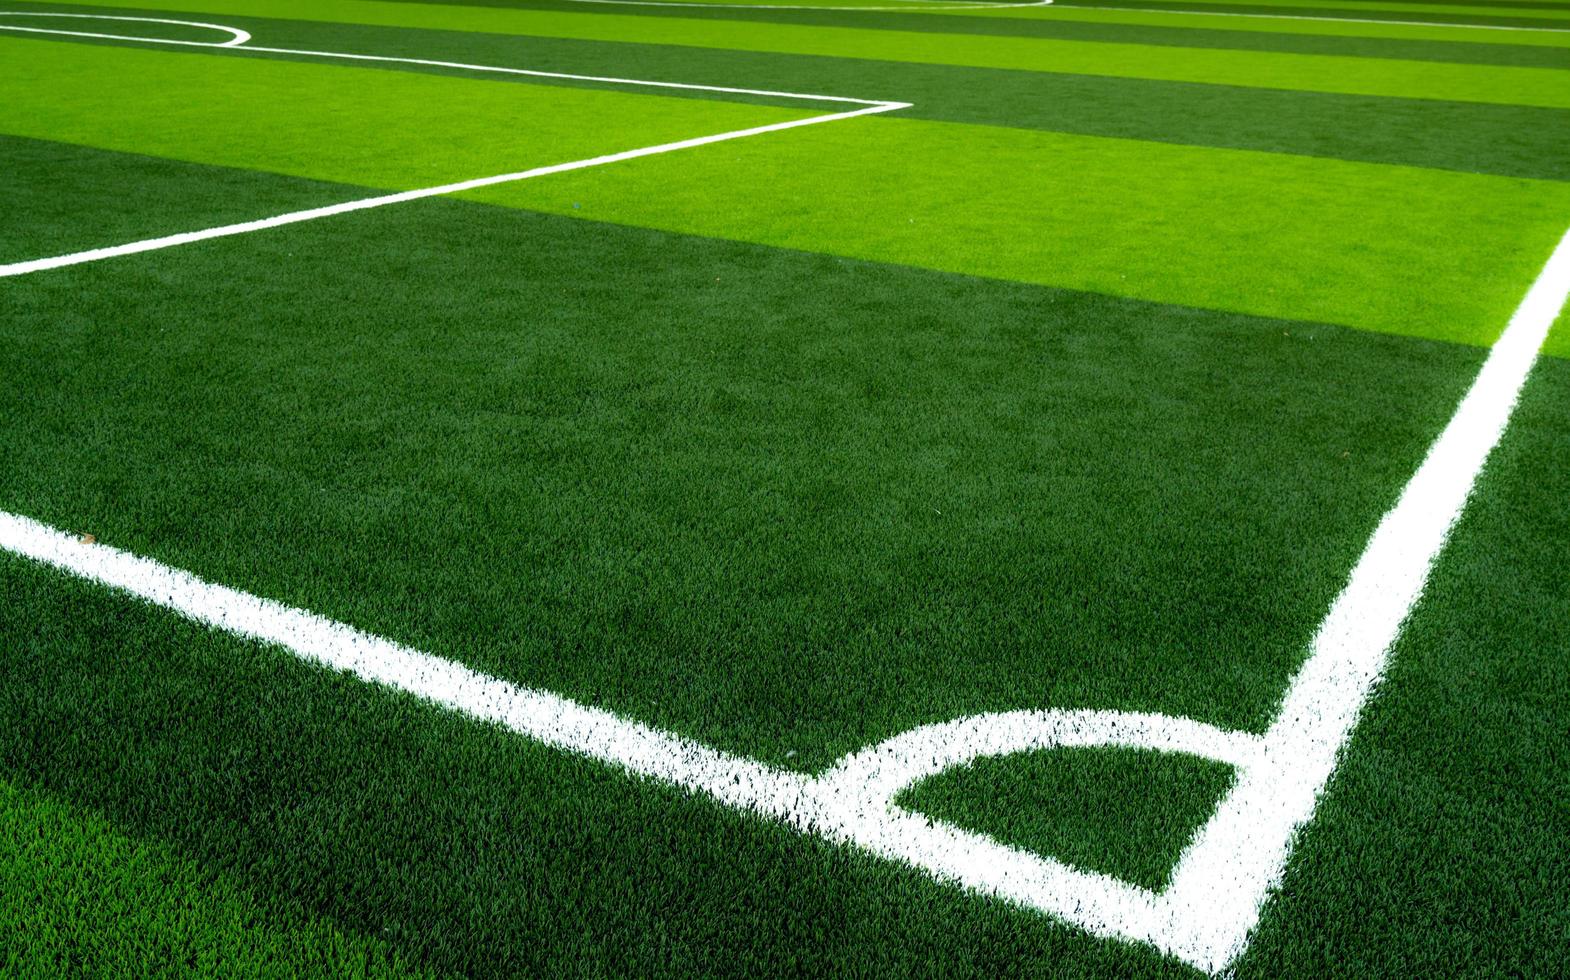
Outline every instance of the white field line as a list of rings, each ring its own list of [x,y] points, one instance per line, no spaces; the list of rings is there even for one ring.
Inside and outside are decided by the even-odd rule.
[[[191,47],[206,47],[357,62],[394,63],[459,70],[656,89],[696,91],[858,106],[850,110],[685,139],[526,170],[371,197],[264,218],[62,255],[0,265],[0,279],[215,239],[230,237],[328,217],[520,181],[777,132],[910,108],[910,103],[768,90],[574,74],[424,59],[255,46],[247,43],[251,36],[234,28],[191,22],[132,17],[108,18],[84,14],[37,15],[147,22],[209,28],[231,34],[231,40],[220,43],[21,27],[0,23],[0,31],[85,36]],[[0,12],[0,18],[31,15]]]
[[[1359,24],[1529,32],[1570,33],[1570,28],[1447,22],[1432,22],[1319,15],[1303,15],[1197,10],[1189,9],[1103,6],[1098,4],[1059,3],[1055,5],[1061,9],[1102,10],[1138,14],[1151,14],[1291,20]],[[627,2],[627,0],[573,0],[573,2]]]
[[[89,544],[20,516],[0,512],[0,548],[139,597],[221,630],[278,645],[306,660],[355,673],[565,750],[576,752],[922,869],[935,877],[1054,915],[1097,934],[1146,942],[1201,969],[1220,972],[1244,949],[1263,904],[1278,883],[1296,832],[1308,819],[1389,657],[1390,651],[1490,454],[1502,436],[1543,341],[1570,291],[1570,238],[1567,231],[1502,334],[1460,406],[1391,511],[1385,515],[1313,640],[1308,658],[1288,688],[1276,719],[1264,735],[1225,731],[1191,720],[1160,715],[1082,710],[1021,711],[976,716],[921,727],[852,754],[817,777],[775,769],[543,691],[526,689],[309,613],[240,592],[101,544]],[[903,810],[893,802],[903,787],[975,758],[1065,745],[1134,747],[1198,755],[1234,766],[1239,777],[1212,817],[1185,849],[1167,889],[1159,893],[1065,865]],[[900,103],[873,103],[840,117],[890,109]]]
[[[73,13],[39,12],[0,12],[0,17],[40,17],[50,19],[83,19],[97,21],[147,23],[208,29],[229,34],[231,39],[223,42],[178,41],[165,39],[162,43],[209,47],[232,47],[245,44],[251,36],[248,32],[227,26],[191,21],[132,16]],[[0,25],[4,30],[18,32],[117,40],[148,40],[138,36],[7,25]]]
[[[249,221],[46,258],[0,265],[0,279],[220,238],[235,236],[317,219],[593,167],[763,134],[889,111],[904,106],[896,103],[864,107],[856,110],[789,121],[651,146],[521,171],[361,199]]]
[[[1259,762],[1241,769],[1237,783],[1183,853],[1164,897],[1172,903],[1185,938],[1178,955],[1216,971],[1241,953],[1266,897],[1279,882],[1296,830],[1309,820],[1364,707],[1385,670],[1392,648],[1490,455],[1504,433],[1542,345],[1570,295],[1570,234],[1567,230],[1513,316],[1463,400],[1391,511],[1384,516],[1313,639],[1310,655],[1287,690],[1275,720],[1265,734]]]
[[[226,632],[277,645],[305,660],[352,673],[543,742],[708,796],[724,804],[912,866],[942,880],[1044,912],[1101,935],[1144,942],[1206,971],[1221,972],[1243,951],[1265,901],[1280,879],[1296,830],[1308,821],[1433,565],[1510,417],[1545,336],[1570,291],[1570,236],[1567,232],[1492,351],[1479,375],[1394,508],[1385,516],[1315,637],[1309,658],[1287,690],[1279,715],[1264,735],[1226,731],[1190,719],[1151,714],[1080,710],[1021,711],[982,715],[922,727],[851,754],[817,777],[776,769],[541,690],[529,690],[315,615],[209,582],[152,560],[81,540],[18,515],[0,512],[0,548],[64,572],[114,588]],[[1167,889],[1157,893],[904,811],[893,802],[900,790],[948,768],[979,758],[1058,746],[1119,746],[1192,754],[1232,765],[1239,773],[1233,788],[1184,852]]]
[[[0,548],[63,572],[121,591],[225,632],[282,647],[305,660],[403,691],[563,750],[574,752],[914,867],[936,878],[1061,918],[1098,935],[1144,942],[1210,973],[1222,971],[1241,953],[1264,903],[1279,880],[1297,828],[1306,823],[1384,667],[1390,650],[1490,453],[1501,437],[1547,332],[1570,291],[1570,237],[1567,232],[1492,351],[1459,408],[1375,534],[1316,635],[1309,658],[1287,690],[1278,717],[1264,735],[1223,730],[1189,719],[1156,714],[1079,710],[1019,711],[968,717],[915,729],[851,754],[814,777],[714,749],[552,693],[522,687],[320,616],[202,580],[185,571],[70,535],[18,515],[0,512]],[[1159,893],[1016,848],[904,810],[894,802],[900,790],[941,771],[979,758],[1062,746],[1118,746],[1192,754],[1226,763],[1239,771],[1236,784],[1182,855],[1168,888]]]

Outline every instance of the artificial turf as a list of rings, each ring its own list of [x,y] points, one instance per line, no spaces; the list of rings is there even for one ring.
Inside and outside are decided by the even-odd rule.
[[[727,86],[746,78],[749,85],[770,90],[858,95],[914,102],[901,117],[1270,152],[1521,177],[1564,179],[1570,175],[1570,154],[1562,153],[1570,110],[1425,99],[1401,99],[1048,72],[989,69],[760,52],[742,52],[640,43],[528,38],[527,66],[540,70],[614,77],[636,64],[639,78]],[[519,40],[505,35],[228,16],[225,20],[281,48],[325,49],[467,63],[509,65],[518,57]],[[1506,47],[1548,56],[1547,65],[1570,68],[1570,50]],[[1423,51],[1430,60],[1443,60],[1446,51],[1463,61],[1477,45],[1439,44],[1440,52]],[[383,64],[381,69],[440,73],[438,66]],[[715,93],[663,90],[661,95],[713,99]],[[906,21],[943,26],[944,20],[905,17]],[[732,94],[726,100],[781,102]],[[491,82],[529,80],[489,74]],[[556,84],[596,85],[557,79]]]
[[[1261,725],[1363,541],[1451,409],[1479,360],[1476,350],[1294,321],[1265,320],[628,229],[453,201],[432,201],[240,239],[225,247],[142,257],[17,281],[5,293],[7,448],[2,496],[22,512],[520,680],[608,706],[736,750],[808,770],[916,724],[1028,703],[1154,707],[1236,726]],[[623,315],[630,297],[648,311],[630,331]]]
[[[1060,857],[1077,866],[1120,878],[1157,891],[1165,886],[1183,848],[1233,781],[1231,767],[1189,755],[1129,749],[1062,748],[1049,751],[990,757],[941,773],[906,790],[898,801],[906,808],[1002,839],[1035,852]]]
[[[1254,314],[1486,344],[1495,337],[1560,230],[1557,214],[1570,211],[1570,187],[1564,184],[1211,149],[886,117],[857,120],[735,143],[709,153],[672,154],[469,193],[477,200],[692,234]],[[543,118],[529,107],[554,97],[554,85],[514,85],[330,64],[244,61],[231,55],[177,53],[0,39],[20,67],[0,131],[238,167],[401,190],[810,115],[824,110],[721,104],[622,91],[566,90],[567,104],[629,123],[627,129],[574,126],[572,114]],[[196,79],[209,69],[253,79],[200,98],[171,84]],[[525,132],[490,129],[483,110],[529,121]],[[709,206],[717,183],[747,188],[725,209]],[[345,137],[363,108],[379,125]],[[123,79],[113,90],[91,84],[98,71]],[[368,73],[396,92],[357,82]],[[292,94],[273,98],[267,77]],[[377,150],[378,133],[402,133]],[[157,93],[183,92],[169,107]],[[354,93],[325,98],[337,83]],[[108,113],[116,123],[94,127]]]
[[[458,7],[363,0],[164,0],[161,10],[288,18],[604,41],[628,40],[695,47],[875,59],[911,63],[1101,75],[1348,94],[1435,99],[1570,109],[1570,92],[1563,90],[1561,75],[1552,69],[1304,54],[989,36],[869,30],[859,28],[645,17],[636,14]]]
[[[1163,3],[1194,16],[1131,9],[807,10],[280,0],[162,0],[157,9],[19,3],[19,9],[192,18],[249,29],[261,44],[916,102],[907,110],[0,281],[0,507],[711,745],[802,773],[927,722],[1025,707],[1155,710],[1255,732],[1267,724],[1323,613],[1570,218],[1565,34],[1219,17],[1205,11],[1560,24],[1564,5]],[[919,872],[535,743],[0,553],[0,936],[0,971],[522,975],[1193,976],[1179,961],[931,880]],[[1570,332],[1562,322],[1369,710],[1234,975],[1555,974],[1566,929],[1565,648],[1570,622],[1561,568]],[[0,33],[1,262],[17,261],[832,111],[832,105],[389,65]],[[1077,748],[984,759],[908,788],[902,806],[1011,844],[1158,890],[1233,778],[1229,768],[1184,756]]]
[[[0,968],[9,976],[154,976],[182,972],[280,978],[316,975],[376,977],[416,977],[434,974],[400,956],[383,942],[348,932],[330,920],[304,915],[296,908],[261,902],[229,874],[218,873],[164,842],[130,836],[97,811],[68,804],[49,793],[0,781],[0,932],[8,938],[0,955]]]

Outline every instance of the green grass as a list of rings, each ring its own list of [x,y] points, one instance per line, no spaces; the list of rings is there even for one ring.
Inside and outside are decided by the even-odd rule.
[[[1350,164],[1275,154],[1246,153],[878,117],[847,122],[841,131],[819,126],[787,139],[739,143],[716,154],[646,158],[621,168],[575,172],[554,180],[485,189],[465,195],[479,200],[626,224],[956,272],[1274,317],[1316,321],[1484,345],[1496,337],[1559,236],[1570,207],[1570,185]],[[748,192],[730,208],[708,207],[708,190],[718,183],[742,185]]]
[[[831,111],[810,103],[790,108],[699,102],[647,94],[525,84],[499,85],[479,80],[347,66],[75,44],[3,37],[0,46],[9,69],[0,81],[0,128],[11,134],[141,153],[149,155],[399,190],[500,174]]]
[[[1165,886],[1181,851],[1233,782],[1230,767],[1194,757],[1137,750],[1065,748],[1047,752],[988,758],[935,776],[902,793],[901,806],[1051,856],[1158,891]]]
[[[504,35],[225,16],[225,21],[283,48],[344,50],[469,63],[516,65],[564,73],[615,76],[636,64],[640,78],[731,86],[740,78],[761,89],[887,97],[915,103],[900,116],[990,126],[1109,136],[1511,176],[1559,179],[1570,177],[1570,156],[1562,152],[1570,111],[1529,107],[1338,95],[1086,75],[957,67],[634,43],[530,37],[521,59],[518,39]],[[1570,52],[1516,46],[1424,45],[1419,54],[1437,60],[1475,50],[1502,51],[1507,59],[1524,52],[1550,55],[1557,67],[1570,67]],[[433,66],[381,64],[382,69],[433,72]],[[1328,50],[1353,50],[1347,39],[1324,38]],[[1168,31],[1170,43],[1191,38],[1193,31]],[[667,90],[664,95],[712,98],[713,94]],[[941,29],[946,20],[927,16],[915,22]],[[1008,30],[1014,22],[982,20]]]
[[[1026,703],[1166,709],[1233,725],[1261,725],[1366,536],[1475,371],[1476,351],[1313,324],[1265,320],[791,253],[449,201],[431,201],[236,240],[21,279],[5,292],[5,413],[14,436],[0,462],[0,496],[25,513],[526,682],[614,708],[727,747],[807,770],[919,723]],[[628,328],[628,298],[651,311]]]
[[[1301,158],[890,118],[855,120],[731,144],[710,152],[683,152],[469,193],[474,199],[612,222],[1144,299],[1478,343],[1495,337],[1570,213],[1570,187],[1558,182],[1513,180]],[[0,128],[21,135],[391,189],[425,186],[813,114],[806,111],[590,90],[560,89],[369,69],[1,39],[18,67]],[[206,73],[247,80],[192,99],[190,86]],[[732,183],[747,190],[725,209],[711,207],[711,188]],[[527,133],[503,138],[495,119],[528,117]],[[99,71],[125,79],[112,90],[93,85]],[[1468,248],[1434,248],[1435,240],[1467,240]],[[346,137],[358,117],[375,124]],[[588,115],[608,123],[585,128]]]
[[[1395,19],[1398,23],[1372,24],[1330,20],[1256,19],[1223,15],[1207,16],[1200,10],[1174,14],[1122,6],[1116,9],[1072,6],[1056,2],[1049,11],[1003,10],[968,12],[964,16],[993,18],[1016,17],[1032,19],[1040,17],[1090,23],[1126,26],[1152,26],[1185,29],[1345,38],[1387,38],[1467,44],[1492,44],[1500,41],[1497,31],[1468,26],[1432,26],[1450,21],[1445,15],[1421,18],[1427,23],[1399,23],[1400,18],[1374,18],[1384,20]],[[1521,32],[1511,34],[1508,43],[1516,47],[1570,48],[1570,34]],[[1330,16],[1351,17],[1347,13]]]
[[[1073,8],[877,11],[598,7],[547,0],[448,2],[160,0],[161,9],[22,4],[21,9],[190,17],[252,30],[259,44],[914,101],[912,109],[0,281],[0,507],[760,762],[806,774],[916,726],[997,710],[1076,708],[1161,712],[1254,732],[1266,725],[1328,606],[1570,219],[1566,35]],[[0,974],[1195,977],[1182,963],[434,707],[0,552]],[[1567,929],[1565,588],[1570,326],[1561,323],[1491,464],[1234,976],[1555,975]],[[0,262],[15,262],[818,113],[791,101],[494,78],[471,72],[0,33]],[[1158,890],[1233,778],[1227,766],[1132,750],[1065,749],[976,760],[905,789],[900,805],[1011,845]],[[1570,5],[1376,2],[1182,4],[1185,8],[1569,23]]]
[[[1570,107],[1560,76],[1549,69],[1378,60],[1365,58],[1140,45],[882,31],[692,19],[646,18],[634,14],[591,12],[545,12],[374,2],[370,0],[165,0],[161,9],[333,21],[608,41],[627,40],[708,48],[805,54],[988,68],[1065,72],[1351,94],[1412,97],[1561,108]]]
[[[143,976],[179,972],[276,977],[328,974],[384,977],[430,976],[379,941],[348,933],[328,920],[271,910],[226,875],[218,875],[163,842],[135,839],[96,813],[61,803],[48,794],[0,781],[0,930],[8,937],[0,965],[9,976]]]
[[[1350,753],[1288,873],[1281,896],[1268,913],[1243,976],[1271,977],[1290,972],[1510,973],[1543,978],[1559,973],[1570,914],[1564,895],[1570,864],[1563,842],[1570,833],[1565,707],[1570,698],[1563,654],[1570,642],[1570,599],[1564,585],[1563,546],[1570,532],[1564,501],[1570,490],[1570,433],[1563,408],[1570,393],[1566,363],[1541,362],[1514,421],[1394,655],[1393,665]]]

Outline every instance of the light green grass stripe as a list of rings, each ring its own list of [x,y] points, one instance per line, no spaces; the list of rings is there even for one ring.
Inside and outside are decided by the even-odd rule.
[[[814,114],[812,107],[802,110],[533,84],[499,84],[482,80],[220,54],[210,55],[0,37],[0,132],[94,147],[398,190],[508,172]]]
[[[888,117],[845,123],[534,182],[476,195],[488,202],[721,238],[1260,315],[1311,320],[1472,343],[1488,343],[1507,318],[1570,211],[1568,184]],[[779,109],[264,60],[31,41],[2,41],[8,71],[0,82],[0,132],[396,190],[543,162],[763,121]]]
[[[889,117],[677,161],[660,159],[477,194],[483,200],[633,225],[1265,316],[1304,319],[1475,344],[1492,342],[1570,217],[1570,185],[1259,153],[897,119]],[[716,188],[735,189],[717,205]]]
[[[1307,10],[1345,11],[1347,16],[1377,18],[1383,13],[1431,13],[1441,20],[1447,15],[1514,17],[1538,19],[1570,19],[1570,9],[1527,8],[1502,4],[1480,4],[1468,5],[1403,2],[1396,0],[1383,0],[1377,3],[1356,2],[1352,0],[1200,0],[1204,5],[1235,6],[1251,8],[1276,7],[1288,12]],[[1189,5],[1183,0],[1170,0],[1172,7],[1181,8]]]
[[[1010,19],[1055,19],[1081,22],[1212,30],[1365,38],[1385,38],[1463,43],[1506,44],[1523,46],[1563,48],[1570,47],[1570,34],[1549,32],[1514,31],[1504,32],[1463,25],[1439,27],[1415,24],[1383,24],[1255,18],[1202,13],[1176,14],[1136,10],[1118,10],[1054,5],[1047,8],[985,9],[964,13],[933,12],[934,16],[980,16]]]
[[[984,36],[864,30],[707,19],[657,18],[617,14],[552,12],[372,2],[368,0],[163,0],[162,9],[200,12],[218,20],[225,13],[312,20],[507,33],[588,40],[621,41],[739,50],[1208,83],[1292,90],[1570,108],[1570,74],[1554,69],[1417,62],[1350,57]]]
[[[395,977],[429,976],[379,942],[347,933],[330,922],[303,912],[284,914],[261,906],[230,880],[176,854],[168,845],[128,838],[100,816],[0,779],[0,935],[7,937],[0,953],[0,971],[11,976],[150,976],[177,969],[210,976],[292,977],[318,975]]]

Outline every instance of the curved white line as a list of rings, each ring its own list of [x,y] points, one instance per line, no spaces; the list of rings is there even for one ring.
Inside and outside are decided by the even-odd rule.
[[[1123,747],[1194,755],[1243,769],[1257,760],[1262,737],[1248,732],[1229,731],[1190,719],[1159,714],[1093,710],[1023,710],[971,716],[915,728],[845,757],[818,779],[832,796],[855,797],[865,805],[899,811],[893,801],[900,792],[943,771],[984,758],[1062,747]]]
[[[209,42],[128,35],[29,27],[0,23],[0,30],[16,32],[102,39],[161,43],[203,47],[226,48],[242,46],[253,36],[241,29],[211,23],[148,17],[71,13],[0,11],[0,18],[21,17],[35,17],[160,24],[208,29],[231,35],[227,41]]]

